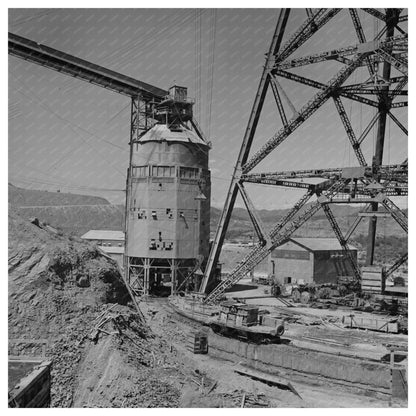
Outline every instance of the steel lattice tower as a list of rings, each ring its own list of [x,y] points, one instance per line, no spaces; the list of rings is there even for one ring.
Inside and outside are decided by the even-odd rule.
[[[408,21],[403,9],[385,9],[383,13],[377,9],[306,9],[305,20],[296,31],[285,37],[291,9],[282,9],[274,33],[236,163],[223,210],[218,226],[200,291],[206,293],[208,284],[212,279],[220,254],[237,196],[241,195],[259,239],[258,243],[231,273],[228,278],[220,283],[204,300],[208,303],[214,302],[226,290],[247,274],[275,248],[288,240],[291,235],[317,212],[323,210],[352,267],[356,280],[360,280],[360,271],[349,251],[348,243],[355,229],[364,217],[370,217],[366,264],[373,265],[377,217],[387,213],[377,213],[380,204],[407,234],[408,228],[406,215],[389,197],[394,196],[407,196],[408,168],[407,158],[403,163],[392,165],[383,165],[386,131],[386,121],[389,117],[407,137],[407,129],[391,110],[407,106],[408,102],[397,98],[407,96],[408,71],[407,66],[408,36],[400,24]],[[288,138],[328,101],[333,101],[358,163],[357,167],[282,171],[274,172],[253,172],[254,168]],[[256,211],[245,187],[245,183],[305,189],[305,193],[281,220],[267,231]],[[292,58],[293,54],[312,37],[320,38],[322,28],[337,16],[342,15],[351,26],[351,31],[356,33],[357,42],[349,46],[300,57]],[[271,89],[282,126],[257,152],[250,152],[256,140],[256,131],[267,93]],[[292,69],[336,60],[343,65],[325,84],[297,74]],[[375,109],[375,114],[364,130],[358,136],[342,101],[351,100]],[[316,89],[316,94],[298,110],[294,109],[280,83],[283,78]],[[365,204],[365,208],[351,225],[346,233],[342,232],[331,208],[334,203],[346,203]],[[373,39],[367,40],[359,14],[369,15],[380,24],[380,29]],[[365,160],[361,145],[372,130],[376,138],[373,160]],[[360,67],[366,67],[368,74],[366,79],[358,83],[347,83]],[[389,275],[407,260],[407,253],[384,273]],[[293,117],[289,119],[286,112],[288,105],[293,109]],[[322,179],[318,184],[307,183],[304,179]],[[315,195],[316,201],[305,205]]]

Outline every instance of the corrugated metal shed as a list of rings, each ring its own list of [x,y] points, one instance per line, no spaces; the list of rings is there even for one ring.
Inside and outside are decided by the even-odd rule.
[[[309,251],[323,251],[338,250],[342,250],[342,247],[339,242],[337,238],[299,238],[296,237],[289,240],[303,247]],[[357,248],[349,244],[349,248],[352,250],[357,250]],[[278,247],[277,249],[284,247],[284,243],[283,245]]]
[[[82,239],[93,240],[117,240],[123,242],[125,238],[124,236],[124,232],[122,231],[104,230],[90,230],[82,236],[81,237]]]

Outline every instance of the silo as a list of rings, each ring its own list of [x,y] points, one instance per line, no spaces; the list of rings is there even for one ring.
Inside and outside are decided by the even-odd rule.
[[[153,116],[158,122],[133,145],[132,151],[127,199],[126,244],[126,265],[128,269],[128,277],[131,287],[141,294],[166,292],[170,289],[174,293],[189,274],[203,265],[209,254],[210,212],[210,172],[208,168],[208,154],[210,147],[187,123],[192,118],[192,102],[186,98],[186,88],[176,86],[171,88],[169,96],[155,107]]]

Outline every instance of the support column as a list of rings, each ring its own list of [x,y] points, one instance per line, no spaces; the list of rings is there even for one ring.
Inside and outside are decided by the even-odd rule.
[[[149,126],[149,99],[145,98],[141,95],[138,95],[131,98],[131,122],[130,126],[129,157],[129,166],[127,170],[125,207],[124,218],[125,248],[124,261],[123,260],[125,281],[131,284],[130,272],[131,272],[129,265],[130,264],[129,257],[133,258],[135,253],[129,253],[129,245],[128,247],[129,237],[128,228],[129,221],[131,197],[131,184],[132,160],[134,145],[138,146],[138,142],[142,134],[148,130]],[[148,294],[149,290],[148,279],[147,280],[147,286],[145,283],[143,294]],[[147,278],[149,277],[149,273],[147,273]]]
[[[172,259],[170,263],[171,265],[171,284],[172,282],[171,291],[171,295],[176,294],[177,282],[177,273],[178,267],[177,260],[173,259]]]
[[[144,277],[143,290],[143,294],[144,296],[149,295],[149,291],[150,271],[150,259],[148,258],[147,257],[144,261]]]
[[[241,172],[241,168],[247,161],[258,123],[270,81],[270,71],[275,63],[276,55],[279,50],[290,12],[290,9],[281,9],[278,21],[266,60],[247,126],[234,170],[233,175],[216,232],[212,245],[203,280],[199,289],[200,293],[205,293],[209,282],[213,278],[230,219],[237,195],[238,191],[237,186]]]
[[[390,100],[388,96],[389,90],[389,86],[387,85],[380,88],[381,90],[379,96],[379,114],[377,135],[375,151],[373,162],[373,168],[376,172],[383,161],[384,145],[387,115],[390,109]],[[366,259],[366,266],[373,265],[374,261],[374,253],[377,225],[377,216],[370,217],[368,233]],[[400,10],[396,9],[386,9],[386,38],[394,36],[395,26],[398,22]],[[388,61],[384,61],[383,68],[383,77],[385,81],[389,81],[391,73],[391,65]],[[378,203],[376,202],[371,204],[373,213],[374,212],[378,211]]]

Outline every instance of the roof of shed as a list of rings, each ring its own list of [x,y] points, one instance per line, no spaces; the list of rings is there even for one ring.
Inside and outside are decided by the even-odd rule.
[[[91,230],[81,236],[82,239],[93,240],[113,240],[124,241],[124,232],[122,231],[106,230]]]
[[[337,238],[326,238],[320,237],[316,238],[312,238],[294,237],[289,240],[299,245],[310,251],[325,251],[338,250],[342,250],[342,247]],[[352,250],[357,250],[357,248],[349,244],[349,248]],[[279,247],[283,247],[283,245]]]

